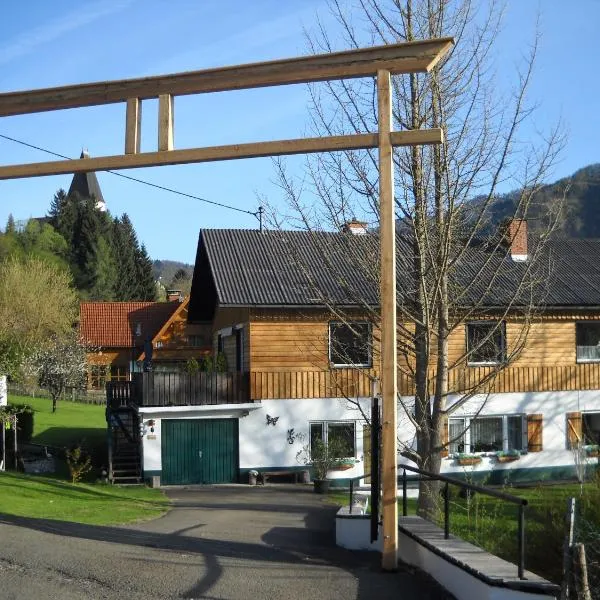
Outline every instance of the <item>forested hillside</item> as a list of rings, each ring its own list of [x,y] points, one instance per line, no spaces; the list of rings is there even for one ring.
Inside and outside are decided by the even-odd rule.
[[[580,169],[571,176],[544,187],[536,194],[534,203],[530,208],[528,219],[531,231],[546,229],[549,214],[552,214],[552,208],[560,204],[562,208],[556,234],[576,238],[600,238],[600,164],[593,164]],[[505,218],[513,215],[518,198],[518,192],[512,192],[498,198],[491,208],[491,221],[496,224]]]
[[[52,201],[48,216],[44,218],[31,219],[18,227],[10,215],[4,233],[0,233],[0,263],[10,257],[35,257],[62,268],[70,274],[81,299],[126,301],[131,300],[155,300],[156,290],[151,261],[143,244],[139,244],[135,230],[127,214],[123,214],[121,218],[113,218],[110,213],[97,210],[95,198],[81,198],[77,192],[67,195],[63,190],[59,190]]]

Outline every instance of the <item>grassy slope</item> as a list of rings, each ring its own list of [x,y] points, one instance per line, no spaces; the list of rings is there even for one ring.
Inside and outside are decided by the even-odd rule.
[[[168,501],[160,490],[137,487],[123,487],[82,483],[74,485],[69,482],[44,475],[27,475],[7,472],[0,474],[0,513],[36,518],[51,519],[101,525],[129,523],[157,517],[167,511]],[[62,448],[81,443],[94,454],[102,456],[106,443],[106,424],[104,407],[64,401],[58,403],[57,413],[52,413],[51,400],[43,398],[21,397],[10,394],[9,401],[13,404],[28,404],[35,410],[33,442]]]
[[[104,443],[106,439],[106,430],[105,411],[103,406],[70,402],[71,401],[59,401],[56,413],[52,413],[51,399],[35,398],[10,395],[9,400],[10,404],[28,404],[35,410],[34,431],[32,441],[36,443],[62,447],[68,446],[83,439],[90,444]]]
[[[104,485],[74,484],[44,477],[12,473],[0,473],[0,513],[21,516],[101,525],[129,523],[158,517],[168,509],[168,500],[160,490],[141,487],[124,487]]]

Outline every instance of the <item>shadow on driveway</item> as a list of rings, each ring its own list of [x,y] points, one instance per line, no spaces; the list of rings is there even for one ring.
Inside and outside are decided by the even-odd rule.
[[[425,576],[403,566],[396,574],[382,574],[379,569],[380,557],[378,553],[351,552],[335,546],[334,531],[334,517],[337,507],[312,498],[276,493],[271,495],[267,492],[253,496],[247,492],[213,490],[209,488],[201,491],[169,491],[172,498],[172,511],[162,518],[131,527],[99,526],[7,515],[0,515],[0,523],[68,537],[202,556],[205,563],[205,569],[200,578],[183,596],[187,598],[204,597],[223,576],[226,568],[229,576],[244,578],[244,569],[231,562],[222,565],[219,559],[234,559],[254,568],[253,563],[259,563],[265,577],[269,577],[270,570],[277,573],[286,570],[289,584],[293,588],[299,569],[314,569],[321,572],[323,567],[341,570],[340,575],[355,580],[356,600],[379,599],[432,600],[452,598]],[[218,539],[216,532],[219,519],[225,519],[237,526],[235,511],[242,511],[240,529],[253,512],[256,516],[261,541],[249,541],[241,539]],[[290,513],[298,513],[299,526],[286,526]],[[210,530],[211,515],[217,522]],[[261,531],[262,521],[270,523]],[[150,553],[147,560],[157,560]],[[263,513],[271,513],[272,519]],[[193,535],[193,529],[201,534]]]

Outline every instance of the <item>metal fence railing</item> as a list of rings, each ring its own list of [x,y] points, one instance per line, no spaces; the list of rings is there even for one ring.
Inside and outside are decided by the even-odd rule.
[[[435,474],[409,465],[399,465],[397,469],[402,470],[402,515],[406,517],[408,513],[407,492],[407,484],[408,480],[406,472],[408,471],[418,474],[420,478],[441,481],[445,487],[443,495],[444,501],[444,538],[449,539],[450,521],[450,495],[449,486],[454,485],[464,490],[489,496],[517,505],[517,535],[518,557],[517,566],[519,579],[524,579],[525,547],[525,509],[528,500],[489,488],[469,483],[439,474]]]

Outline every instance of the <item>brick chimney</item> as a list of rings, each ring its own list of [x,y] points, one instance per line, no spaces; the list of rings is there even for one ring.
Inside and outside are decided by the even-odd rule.
[[[528,234],[527,221],[523,219],[515,219],[517,218],[509,220],[506,230],[506,235],[511,257],[515,261],[526,261],[528,257]]]
[[[343,225],[341,229],[343,233],[350,233],[354,235],[366,235],[368,232],[366,223],[356,220],[354,217],[351,221],[347,222]]]
[[[166,293],[168,302],[172,302],[176,301],[181,302],[183,301],[183,296],[180,290],[167,290]]]

